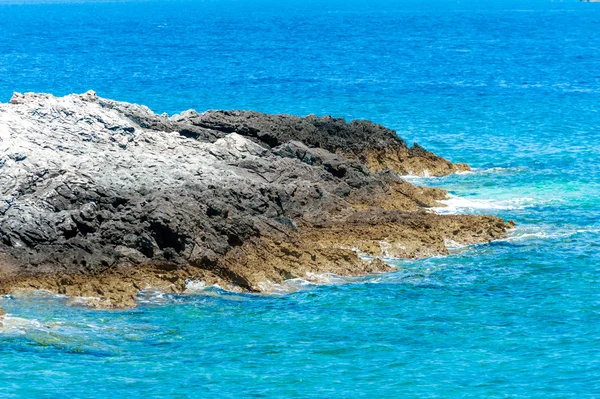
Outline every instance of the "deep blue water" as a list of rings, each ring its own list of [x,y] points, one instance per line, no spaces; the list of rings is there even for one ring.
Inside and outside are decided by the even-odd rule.
[[[454,250],[451,256],[415,261],[392,260],[399,270],[392,274],[316,287],[302,287],[298,292],[279,296],[232,295],[212,288],[198,295],[171,297],[151,293],[140,298],[140,307],[125,311],[96,311],[64,304],[66,299],[37,296],[0,298],[0,305],[12,315],[11,327],[0,333],[0,398],[136,398],[140,397],[313,398],[498,398],[503,397],[600,398],[600,4],[544,1],[280,1],[161,1],[137,2],[3,2],[0,6],[0,101],[8,101],[13,91],[41,91],[61,95],[95,89],[101,96],[148,105],[157,112],[230,108],[301,114],[322,114],[374,120],[396,129],[401,136],[453,160],[467,162],[475,168],[474,173],[437,179],[417,179],[416,183],[444,187],[455,195],[449,211],[491,213],[517,221],[518,227],[506,241]]]

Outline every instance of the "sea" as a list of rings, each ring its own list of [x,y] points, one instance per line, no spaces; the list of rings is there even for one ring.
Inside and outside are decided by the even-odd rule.
[[[158,113],[175,114],[188,109],[248,109],[272,113],[311,114],[370,120],[392,128],[411,145],[413,141],[451,160],[471,164],[472,172],[444,177],[407,177],[414,184],[446,188],[452,195],[437,212],[491,214],[516,221],[517,226],[505,240],[465,247],[451,244],[451,255],[419,260],[385,259],[397,269],[392,273],[352,279],[323,274],[320,285],[292,279],[270,295],[237,294],[193,282],[187,295],[141,292],[138,308],[123,310],[94,310],[73,304],[72,299],[40,293],[0,297],[0,304],[9,315],[0,331],[0,398],[600,398],[600,4],[566,0],[241,0],[55,1],[1,0],[0,5],[0,101],[8,102],[14,92],[80,93],[92,89],[103,97],[146,105]]]

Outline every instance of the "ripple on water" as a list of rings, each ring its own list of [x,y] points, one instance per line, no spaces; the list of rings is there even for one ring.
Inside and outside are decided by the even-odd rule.
[[[269,2],[236,2],[235,7],[222,7],[221,2],[120,2],[18,1],[19,7],[0,4],[0,99],[8,102],[14,90],[62,94],[93,89],[104,97],[148,105],[157,112],[178,113],[186,109],[252,109],[275,113],[331,115],[372,120],[397,130],[401,137],[456,162],[465,162],[474,167],[470,173],[442,177],[405,177],[417,184],[442,187],[455,195],[446,212],[491,213],[518,223],[506,239],[491,244],[454,248],[450,256],[416,260],[387,259],[398,271],[342,283],[330,276],[320,286],[308,279],[287,282],[276,295],[247,295],[196,285],[184,296],[145,291],[137,309],[101,311],[66,305],[67,299],[40,295],[0,297],[0,304],[8,313],[8,333],[0,332],[0,397],[146,398],[151,397],[296,398],[363,397],[372,398],[590,398],[600,392],[600,147],[598,7],[590,3],[533,1],[521,13],[522,1],[482,2],[384,2],[325,2],[317,9],[294,2],[268,7]]]

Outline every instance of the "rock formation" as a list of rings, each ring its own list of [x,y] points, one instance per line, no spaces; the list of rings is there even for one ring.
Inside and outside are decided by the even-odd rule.
[[[413,186],[399,176],[405,174],[442,175],[468,169],[465,164],[454,164],[416,145],[410,147],[391,130],[366,121],[346,122],[342,119],[260,114],[246,111],[187,111],[175,116],[156,115],[146,107],[99,98],[94,92],[60,98],[45,94],[15,94],[9,104],[0,104],[0,293],[40,288],[68,295],[94,298],[97,306],[134,306],[137,292],[150,287],[172,292],[184,292],[188,280],[199,280],[239,291],[264,291],[290,277],[310,278],[313,272],[355,276],[391,270],[382,260],[366,261],[358,253],[377,258],[387,256],[415,258],[447,253],[447,240],[462,244],[485,242],[503,237],[510,225],[495,216],[438,215],[428,210],[447,195],[443,190]]]

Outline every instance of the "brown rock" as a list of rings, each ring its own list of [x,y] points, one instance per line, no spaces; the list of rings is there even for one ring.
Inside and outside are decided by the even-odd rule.
[[[491,216],[437,215],[429,210],[447,196],[444,190],[414,186],[398,176],[408,174],[442,175],[469,169],[465,164],[454,164],[416,145],[409,147],[394,131],[367,121],[346,121],[340,118],[269,115],[246,111],[185,112],[175,116],[156,115],[145,107],[103,99],[91,92],[59,98],[36,93],[16,94],[10,104],[0,104],[0,112],[12,123],[1,126],[3,146],[0,155],[0,293],[41,289],[83,299],[93,307],[135,307],[137,293],[148,288],[177,293],[186,291],[186,281],[197,280],[239,291],[269,291],[273,285],[295,277],[310,279],[323,272],[354,276],[391,271],[391,267],[378,259],[369,262],[360,256],[417,258],[448,253],[447,243],[472,244],[502,238],[513,224]]]

